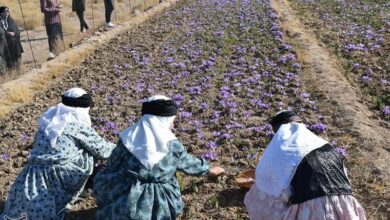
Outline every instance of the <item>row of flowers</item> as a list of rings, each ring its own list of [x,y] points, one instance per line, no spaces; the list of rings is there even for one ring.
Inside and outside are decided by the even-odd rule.
[[[109,119],[105,116],[95,118],[96,128],[104,132],[111,131],[114,135],[126,124],[135,122],[139,116],[140,103],[148,96],[158,93],[166,94],[174,99],[181,109],[176,132],[191,150],[202,153],[205,158],[216,161],[219,156],[228,157],[233,160],[238,159],[244,154],[253,159],[259,152],[259,147],[263,148],[272,136],[272,128],[267,122],[268,118],[282,109],[292,109],[305,116],[319,115],[308,122],[308,127],[319,134],[327,130],[326,120],[318,112],[316,99],[302,88],[300,80],[300,65],[291,46],[283,42],[283,34],[279,26],[277,18],[268,1],[260,0],[254,1],[206,0],[182,3],[146,25],[160,27],[151,33],[142,33],[145,37],[132,36],[127,44],[120,45],[117,53],[128,58],[125,62],[113,64],[111,72],[115,78],[109,85],[105,83],[91,85],[91,90],[106,97],[102,105],[115,105],[122,102],[123,97],[138,101],[129,103],[130,112],[123,113],[117,112]],[[116,122],[115,115],[131,115],[126,122]],[[169,32],[169,38],[158,39]]]
[[[309,0],[292,1],[295,9],[301,12],[302,20],[311,27],[315,28],[317,36],[338,56],[343,63],[346,74],[349,78],[358,84],[363,92],[382,118],[386,120],[390,120],[390,84],[390,69],[389,65],[390,61],[389,51],[390,45],[389,41],[390,37],[390,6],[388,2],[384,1],[331,1]]]

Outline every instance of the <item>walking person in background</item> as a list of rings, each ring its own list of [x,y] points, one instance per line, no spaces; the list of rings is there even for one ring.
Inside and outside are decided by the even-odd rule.
[[[5,6],[1,6],[3,7],[0,7],[0,22],[1,28],[5,29],[5,35],[8,47],[9,52],[9,56],[7,60],[7,67],[11,69],[16,68],[20,66],[23,49],[20,40],[20,31],[16,23],[12,18],[10,15],[9,8]]]
[[[57,0],[40,0],[41,11],[44,15],[44,19],[46,28],[46,30],[48,37],[49,49],[49,53],[48,60],[54,59],[56,57],[55,53],[57,41],[59,40],[63,40],[62,26],[60,17],[61,7],[58,3]]]
[[[85,0],[72,0],[72,10],[75,11],[79,19],[80,23],[80,32],[84,32],[84,27],[87,32],[89,28],[89,27],[86,22],[84,18],[85,4]]]
[[[110,27],[109,28],[116,26],[113,24],[112,25],[111,18],[112,13],[114,10],[114,3],[113,1],[115,0],[104,0],[105,10],[106,27]]]
[[[48,109],[41,117],[38,122],[38,129],[27,163],[19,175],[14,182],[5,204],[4,211],[0,215],[0,219],[18,219],[22,217],[33,220],[46,220],[51,219],[60,220],[64,219],[66,213],[72,204],[77,200],[85,185],[89,177],[93,172],[95,159],[105,159],[109,157],[115,145],[103,139],[92,127],[89,112],[92,102],[92,96],[80,88],[73,88],[66,91],[62,96],[62,102]]]
[[[319,220],[365,220],[366,216],[362,207],[352,194],[352,190],[344,168],[343,157],[337,152],[336,148],[320,137],[308,130],[298,115],[291,111],[283,111],[272,118],[271,123],[275,134],[265,150],[256,168],[256,181],[247,194],[244,201],[251,220],[287,220],[291,219],[302,220],[314,219]]]

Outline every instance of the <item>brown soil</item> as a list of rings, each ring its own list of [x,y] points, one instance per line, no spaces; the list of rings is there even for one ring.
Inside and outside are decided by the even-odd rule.
[[[295,17],[293,12],[285,0],[275,0],[272,4],[279,14],[283,27],[297,47],[300,58],[305,65],[306,86],[312,89],[323,97],[331,111],[336,113],[331,115],[338,115],[331,120],[336,122],[343,133],[351,134],[355,146],[364,146],[355,148],[352,156],[350,173],[354,185],[358,190],[358,199],[378,199],[377,203],[369,201],[365,203],[375,205],[369,215],[374,216],[375,212],[386,213],[387,197],[382,196],[388,191],[387,186],[381,183],[389,179],[389,169],[385,159],[389,159],[389,152],[385,149],[389,146],[389,130],[379,125],[378,121],[370,119],[371,114],[363,103],[358,99],[359,95],[342,75],[341,67],[333,56],[319,45],[313,34],[303,28]],[[0,199],[4,200],[13,181],[25,162],[32,139],[27,144],[15,143],[25,131],[29,138],[35,134],[37,117],[50,106],[58,102],[58,96],[66,87],[81,86],[89,89],[94,85],[104,85],[101,90],[95,92],[94,96],[97,108],[92,110],[91,115],[102,117],[106,115],[117,122],[118,128],[122,129],[128,126],[128,121],[123,117],[118,117],[115,112],[121,115],[134,115],[138,105],[139,97],[135,94],[127,94],[121,97],[122,104],[118,107],[114,105],[107,105],[105,94],[111,94],[117,87],[112,85],[119,84],[111,65],[118,63],[126,63],[129,58],[123,56],[119,48],[127,43],[150,51],[151,57],[160,56],[156,51],[170,39],[175,30],[160,33],[152,23],[142,29],[131,29],[131,34],[124,34],[103,45],[103,40],[96,43],[101,45],[82,65],[59,77],[53,77],[47,85],[32,96],[33,103],[24,105],[17,103],[18,108],[0,121],[0,137],[5,141],[0,144],[10,155],[11,159],[6,161],[0,161]],[[233,162],[229,156],[222,157],[217,163],[222,164],[228,171],[226,175],[218,180],[212,179],[187,177],[183,179],[183,198],[186,204],[184,212],[180,219],[210,219],[210,215],[215,219],[247,219],[247,215],[242,203],[245,191],[235,186],[234,178],[240,170],[255,167],[245,160],[247,152],[241,152],[235,149],[235,154],[240,155],[240,159]],[[89,198],[74,207],[67,219],[94,219],[95,203],[93,198]],[[366,172],[382,179],[378,185],[376,181],[368,182]],[[134,83],[142,73],[136,71],[127,79]],[[183,138],[185,146],[197,146],[196,141]],[[116,136],[105,134],[106,138],[116,142]],[[368,187],[367,184],[373,187],[378,187],[377,192]],[[194,154],[201,152],[195,148]]]

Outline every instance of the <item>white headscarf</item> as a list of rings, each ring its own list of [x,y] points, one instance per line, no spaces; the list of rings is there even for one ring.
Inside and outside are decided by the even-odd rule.
[[[153,168],[158,162],[166,156],[169,151],[168,142],[177,139],[175,135],[171,132],[170,127],[174,120],[176,116],[165,117],[145,114],[136,124],[121,132],[120,134],[120,138],[125,147],[149,170]],[[158,100],[170,100],[169,98],[161,95],[157,95],[148,99],[147,102]]]
[[[45,134],[49,139],[52,147],[55,149],[58,137],[63,133],[65,126],[69,123],[80,123],[91,127],[91,119],[89,113],[89,108],[70,107],[60,103],[59,104],[48,109],[41,117],[38,122],[38,127],[43,130]],[[72,98],[78,98],[88,93],[82,89],[78,88],[73,88],[68,90],[64,94],[64,96]]]
[[[280,197],[283,190],[289,189],[290,184],[298,166],[304,157],[310,152],[327,144],[328,142],[316,135],[306,128],[304,124],[295,122],[281,125],[280,127],[265,150],[256,169],[256,186],[263,192],[276,198]]]

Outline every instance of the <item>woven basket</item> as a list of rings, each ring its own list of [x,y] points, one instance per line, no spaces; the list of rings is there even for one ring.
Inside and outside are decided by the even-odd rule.
[[[249,189],[255,182],[255,169],[247,171],[241,173],[235,178],[236,182],[237,185],[242,188]]]

